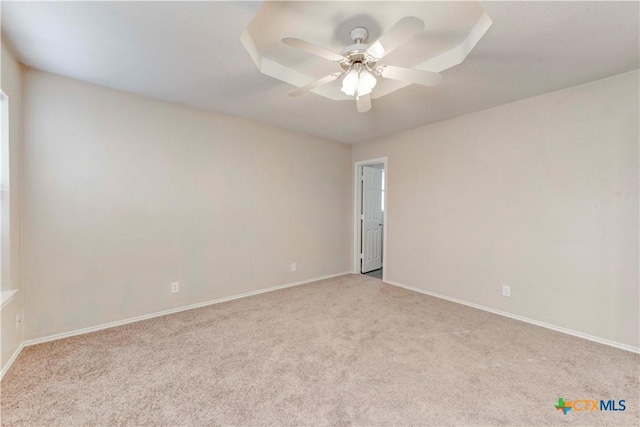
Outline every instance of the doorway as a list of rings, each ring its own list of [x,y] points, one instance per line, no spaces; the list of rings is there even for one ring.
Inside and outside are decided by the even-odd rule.
[[[365,274],[369,276],[385,280],[386,276],[385,271],[386,245],[387,235],[386,231],[387,199],[387,184],[388,178],[387,157],[360,162],[356,162],[355,166],[354,211],[355,215],[354,222],[355,237],[354,246],[354,274]]]

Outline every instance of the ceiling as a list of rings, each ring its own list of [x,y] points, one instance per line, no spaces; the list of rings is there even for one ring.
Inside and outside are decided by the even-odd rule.
[[[238,116],[346,143],[360,143],[390,134],[639,68],[640,44],[640,2],[479,2],[494,23],[462,63],[442,71],[443,82],[437,87],[407,86],[374,101],[372,110],[364,114],[357,112],[353,102],[332,100],[312,93],[293,98],[287,95],[294,87],[260,72],[239,40],[241,35],[262,6],[262,2],[20,2],[2,1],[2,37],[19,61],[30,67],[122,90],[190,106]],[[317,44],[331,37],[340,38],[339,29],[358,16],[367,16],[371,25],[387,25],[383,6],[363,2],[322,2],[334,19],[322,24],[314,23],[316,33],[326,33]],[[424,2],[394,2],[386,3],[387,10],[402,10],[407,17],[415,7],[424,7]],[[291,17],[303,25],[311,17],[298,13]],[[451,36],[442,28],[432,37],[443,40]]]

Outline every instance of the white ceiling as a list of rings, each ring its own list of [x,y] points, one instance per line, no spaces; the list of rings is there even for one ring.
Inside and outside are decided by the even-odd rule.
[[[397,132],[639,68],[640,36],[640,2],[480,2],[494,23],[463,63],[442,72],[443,83],[433,88],[411,85],[374,101],[373,109],[365,114],[357,113],[352,102],[330,100],[312,93],[294,98],[288,96],[292,86],[260,73],[238,39],[263,3],[259,2],[20,2],[2,1],[2,39],[15,53],[19,61],[31,67],[110,87],[182,104],[243,117],[346,143],[362,142]],[[353,19],[353,3],[327,1],[326,8],[334,8],[337,20],[318,30],[333,34],[339,26]],[[389,2],[390,9],[402,8],[409,16],[416,2]],[[368,2],[357,2],[358,9],[374,21],[387,22],[383,17],[368,13]],[[433,37],[448,37],[446,31]]]

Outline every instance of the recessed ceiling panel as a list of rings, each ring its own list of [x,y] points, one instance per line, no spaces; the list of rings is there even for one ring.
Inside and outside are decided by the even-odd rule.
[[[379,63],[427,71],[440,72],[462,62],[491,25],[491,20],[477,1],[459,2],[319,2],[269,1],[264,4],[242,34],[241,40],[261,72],[297,87],[301,87],[329,74],[344,71],[339,64],[285,44],[281,40],[288,37],[294,37],[337,53],[354,43],[350,37],[350,30],[359,27],[367,28],[368,36],[363,43],[368,45],[373,43],[397,23],[408,16],[417,18],[424,23],[424,29],[388,55]],[[333,100],[353,100],[353,97],[340,92],[340,79],[332,84],[324,85],[312,90],[317,94]],[[378,98],[408,85],[408,83],[380,78],[371,96]]]

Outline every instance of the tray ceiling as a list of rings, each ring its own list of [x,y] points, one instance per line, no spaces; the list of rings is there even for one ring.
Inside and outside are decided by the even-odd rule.
[[[365,27],[369,34],[365,44],[371,44],[401,19],[410,16],[418,18],[425,23],[426,30],[385,57],[380,63],[435,72],[440,72],[457,65],[465,59],[491,25],[491,19],[477,1],[457,2],[412,2],[409,7],[398,7],[395,3],[383,2],[370,2],[364,10],[358,2],[342,2],[339,8],[329,7],[324,2],[266,2],[251,21],[241,36],[242,43],[261,72],[297,87],[303,86],[329,74],[343,71],[338,64],[286,45],[281,42],[282,38],[294,36],[339,54],[345,47],[354,43],[349,37],[350,30],[357,27]],[[409,83],[380,78],[371,98],[379,98],[409,85]],[[333,100],[353,101],[353,97],[342,94],[339,81],[312,90],[317,94]]]

